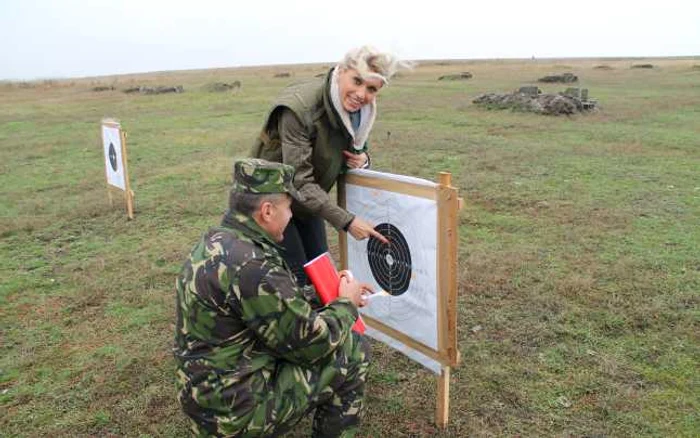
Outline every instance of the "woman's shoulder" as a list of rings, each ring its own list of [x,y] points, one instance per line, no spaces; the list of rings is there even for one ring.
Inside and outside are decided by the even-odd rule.
[[[325,85],[325,78],[314,77],[288,86],[281,91],[276,100],[275,106],[286,106],[296,111],[307,111],[312,110],[323,104],[323,92]]]

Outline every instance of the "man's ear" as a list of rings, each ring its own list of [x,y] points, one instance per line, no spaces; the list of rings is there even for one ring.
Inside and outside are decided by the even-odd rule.
[[[273,212],[273,206],[271,202],[269,201],[263,201],[260,206],[260,216],[263,222],[265,223],[269,222],[272,216]]]

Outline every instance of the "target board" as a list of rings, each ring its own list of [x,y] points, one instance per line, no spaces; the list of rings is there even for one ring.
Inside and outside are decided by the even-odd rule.
[[[123,191],[125,199],[128,217],[133,220],[133,204],[134,194],[130,187],[127,168],[127,158],[126,135],[122,130],[120,123],[113,119],[103,119],[101,127],[101,135],[104,154],[105,173],[110,204],[112,204],[112,195],[108,187],[117,188]]]
[[[455,273],[447,271],[441,263],[450,263],[443,255],[456,251],[455,229],[449,237],[441,227],[450,206],[444,202],[446,190],[452,190],[456,212],[456,189],[418,178],[365,170],[349,171],[339,186],[339,202],[350,212],[374,224],[377,231],[389,240],[390,244],[384,244],[375,238],[360,241],[341,235],[341,263],[359,279],[372,284],[376,291],[387,291],[384,295],[373,297],[368,305],[359,310],[368,326],[367,334],[397,349],[435,373],[440,374],[444,367],[456,364],[456,324],[449,322],[457,315],[449,306],[448,294],[457,292],[453,282],[444,275],[455,277]]]
[[[126,182],[123,159],[121,131],[119,125],[111,123],[103,123],[102,128],[102,136],[104,152],[107,183],[122,190],[126,190]]]

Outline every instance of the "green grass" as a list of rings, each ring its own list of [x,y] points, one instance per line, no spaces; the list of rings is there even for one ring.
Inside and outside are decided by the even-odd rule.
[[[570,60],[474,61],[444,65],[427,63],[395,80],[380,96],[380,114],[370,141],[375,169],[434,179],[440,171],[451,171],[466,205],[460,213],[459,341],[463,364],[452,372],[450,426],[443,432],[434,427],[435,377],[397,352],[375,342],[362,436],[636,436],[696,437],[700,428],[700,255],[700,75],[691,69],[698,59],[653,59],[653,72],[628,68],[639,60]],[[171,348],[174,324],[173,284],[182,260],[202,230],[218,222],[225,206],[233,158],[246,155],[274,93],[288,83],[324,70],[319,66],[294,66],[292,79],[273,79],[274,68],[228,69],[18,84],[0,84],[0,304],[0,436],[187,436],[186,423],[176,402]],[[479,93],[511,91],[544,75],[566,70],[574,72],[600,103],[600,111],[586,115],[551,117],[478,108],[470,103]],[[108,204],[98,123],[103,116],[119,118],[128,134],[130,180],[136,195],[136,219],[128,222],[121,199]],[[185,85],[185,94],[141,97],[114,91],[94,93],[91,88],[104,83],[119,89],[137,85]],[[208,93],[202,87],[208,83],[235,81],[244,84],[238,93]],[[475,76],[467,81],[437,82],[439,75],[469,70]],[[308,436],[309,420],[302,422],[291,436]],[[607,71],[592,68],[603,63],[614,67]],[[545,85],[546,92],[560,91],[556,85]]]

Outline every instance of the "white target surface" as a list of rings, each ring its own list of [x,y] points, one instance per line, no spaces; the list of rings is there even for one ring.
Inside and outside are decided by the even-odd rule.
[[[391,241],[387,246],[374,238],[358,241],[349,236],[347,240],[347,266],[359,280],[372,284],[377,291],[384,290],[389,295],[373,297],[368,305],[360,310],[362,314],[370,317],[420,343],[434,350],[438,350],[437,295],[437,200],[346,182],[346,210],[375,224],[375,229]],[[440,364],[388,335],[369,328],[367,334],[392,346],[435,372],[439,372]],[[350,172],[358,176],[368,176],[389,181],[400,181],[423,186],[436,187],[433,182],[416,178],[364,170]]]
[[[102,135],[104,151],[107,183],[126,191],[126,182],[122,152],[122,145],[120,128],[114,126],[102,125]]]

